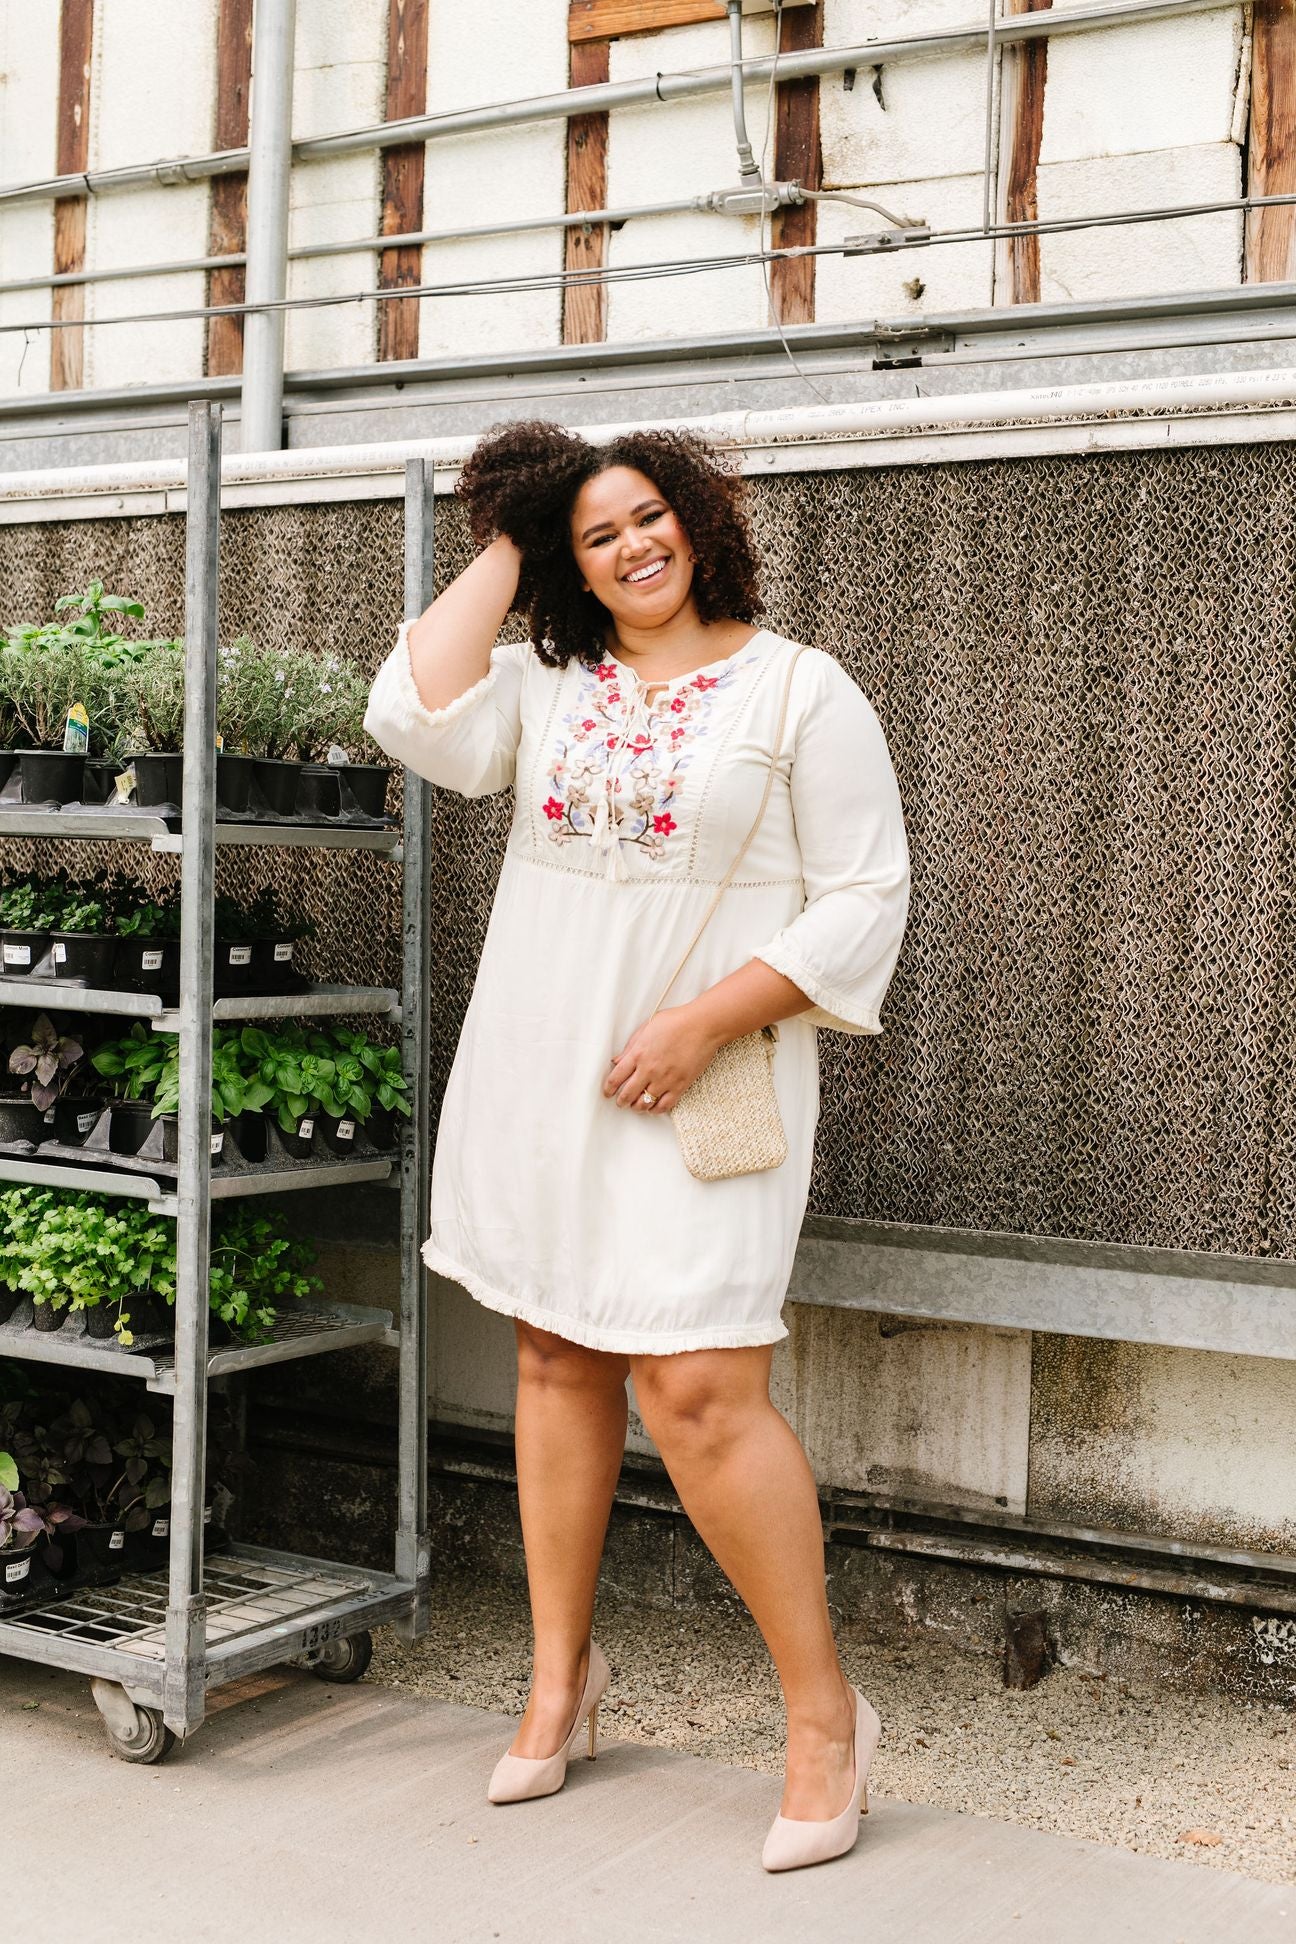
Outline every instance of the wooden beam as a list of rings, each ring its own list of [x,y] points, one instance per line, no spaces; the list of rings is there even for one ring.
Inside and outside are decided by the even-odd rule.
[[[248,143],[252,56],[252,0],[219,0],[217,35],[217,73],[214,148],[242,148]],[[211,255],[243,253],[247,239],[247,173],[241,172],[212,179],[209,210],[208,249]],[[207,327],[206,370],[208,375],[239,374],[243,367],[243,317],[209,318]],[[242,303],[246,288],[245,268],[241,265],[209,271],[207,278],[207,303],[214,305]]]
[[[1007,223],[1038,220],[1037,179],[1041,146],[1049,42],[1043,37],[1004,49],[1000,114],[1001,152],[1007,159],[1000,173],[999,217]],[[1037,234],[1001,239],[996,251],[994,300],[1018,304],[1040,302],[1040,248]],[[1018,14],[1049,9],[1052,0],[1008,0],[1007,14]]]
[[[1254,8],[1249,132],[1244,193],[1254,196],[1296,193],[1296,14],[1291,0],[1257,0]],[[1296,206],[1289,205],[1249,211],[1245,217],[1244,280],[1248,282],[1290,281],[1296,274]]]
[[[389,0],[387,75],[385,119],[398,120],[427,111],[428,0]],[[425,145],[420,142],[384,149],[381,234],[402,234],[423,228]],[[378,358],[384,361],[417,358],[419,349],[420,300],[412,298],[384,302],[378,306]],[[422,282],[422,247],[409,245],[381,252],[378,283],[382,289],[409,287]]]
[[[59,175],[81,173],[88,168],[91,73],[93,42],[94,0],[62,0],[59,30],[59,72],[56,141],[56,170]],[[54,201],[54,270],[57,275],[85,269],[86,227],[86,198],[65,198]],[[84,383],[84,330],[64,328],[51,332],[50,389],[80,389]],[[85,317],[85,285],[57,286],[52,290],[52,316],[58,320],[79,320]]]
[[[773,171],[777,180],[796,180],[808,189],[818,189],[822,183],[818,77],[806,77],[778,84]],[[772,321],[786,324],[812,322],[815,315],[815,257],[777,261],[769,268]],[[782,54],[823,46],[823,0],[816,0],[816,5],[791,8],[781,17],[779,47]],[[810,202],[775,212],[770,229],[774,248],[812,246],[817,235],[817,204]]]
[[[572,116],[568,118],[566,204],[567,211],[599,209],[607,207],[608,114],[604,112]],[[602,282],[568,287],[563,290],[562,339],[563,343],[589,343],[605,341],[607,333],[607,287]],[[564,264],[567,271],[602,269],[606,265],[608,232],[606,223],[567,228],[565,235]],[[609,80],[609,49],[607,41],[575,42],[569,49],[569,77],[572,88],[599,84]]]
[[[653,32],[673,26],[726,18],[727,10],[721,0],[570,0],[568,15],[568,40],[573,43],[603,40],[632,34]]]

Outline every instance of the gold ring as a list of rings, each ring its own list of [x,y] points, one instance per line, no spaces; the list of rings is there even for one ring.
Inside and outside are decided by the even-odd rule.
[[[655,1105],[656,1097],[646,1090],[641,1093],[640,1099],[650,1107]]]

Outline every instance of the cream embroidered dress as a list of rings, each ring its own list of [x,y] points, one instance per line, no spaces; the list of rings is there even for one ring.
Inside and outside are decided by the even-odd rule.
[[[600,1090],[612,1059],[647,1016],[757,812],[792,642],[764,629],[733,655],[651,688],[617,658],[548,668],[527,645],[497,644],[486,677],[440,711],[426,710],[414,684],[404,628],[373,684],[365,727],[392,757],[438,786],[472,797],[514,787],[514,816],[477,975],[444,1099],[433,1162],[428,1266],[463,1285],[485,1306],[589,1347],[632,1355],[769,1344],[787,1335],[780,1316],[807,1198],[818,1109],[817,1030],[874,1035],[905,927],[909,871],[900,800],[883,733],[866,697],[830,654],[812,649],[798,659],[773,789],[759,833],[665,1003],[679,1006],[756,956],[793,981],[815,1004],[779,1026],[774,1075],[790,1153],[777,1170],[700,1182],[685,1167],[669,1117],[619,1107]]]

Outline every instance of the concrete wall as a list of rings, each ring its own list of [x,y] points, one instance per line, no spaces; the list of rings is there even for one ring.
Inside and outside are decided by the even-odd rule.
[[[1059,38],[1050,44],[1038,181],[1039,212],[1046,219],[1238,195],[1246,120],[1241,7]],[[825,187],[871,193],[897,213],[944,229],[979,224],[984,133],[984,60],[974,53],[902,59],[821,82]],[[212,146],[216,0],[99,0],[91,86],[90,168],[204,152]],[[567,0],[430,1],[427,108],[438,111],[559,90],[568,82]],[[1183,221],[1054,235],[1041,242],[1041,297],[1061,301],[1236,285],[1241,275],[1241,219],[1226,212]],[[565,194],[565,124],[549,122],[427,144],[425,219],[428,228],[561,213]],[[693,196],[737,179],[729,101],[723,95],[616,111],[609,120],[608,195],[614,206]],[[312,0],[298,9],[293,131],[299,138],[381,119],[386,69],[387,0]],[[817,315],[821,321],[914,315],[1005,300],[994,284],[991,245],[976,240],[895,255],[819,261]],[[58,5],[0,0],[0,184],[53,173]],[[629,340],[765,325],[769,309],[757,266],[612,286],[607,334]],[[210,188],[201,183],[102,195],[90,201],[87,266],[93,269],[204,253]],[[553,346],[561,337],[561,297],[555,290],[433,299],[422,304],[421,352],[430,356]],[[381,163],[372,153],[300,165],[293,171],[291,239],[298,244],[365,236],[380,227]],[[203,325],[192,319],[87,332],[85,384],[101,388],[202,373]],[[691,213],[633,219],[609,239],[613,267],[748,250],[758,241],[755,221]],[[426,246],[424,279],[461,281],[557,270],[563,237],[554,230]],[[962,0],[824,0],[826,45],[967,25],[978,12]],[[286,354],[292,370],[366,363],[376,355],[374,306],[362,303],[289,316]],[[725,62],[729,45],[723,21],[619,38],[610,49],[613,80]],[[201,304],[203,272],[89,286],[87,316]],[[41,273],[52,265],[51,209],[44,203],[7,210],[0,225],[0,279]],[[374,287],[375,258],[362,254],[292,265],[290,295],[334,295]],[[0,396],[48,387],[48,333],[31,339],[0,334]],[[819,240],[832,243],[879,220],[845,204],[820,205]],[[49,293],[0,294],[0,324],[48,316]],[[758,154],[765,142],[768,89],[748,90],[749,128]],[[770,51],[773,19],[754,15],[745,24],[749,51]]]

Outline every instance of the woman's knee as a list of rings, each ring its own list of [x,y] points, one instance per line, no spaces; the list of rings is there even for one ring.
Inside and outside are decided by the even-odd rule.
[[[689,1448],[716,1453],[734,1441],[755,1414],[770,1408],[768,1396],[769,1355],[760,1349],[753,1351],[702,1351],[670,1356],[638,1358],[633,1361],[636,1400],[647,1430],[662,1450]]]
[[[519,1381],[537,1387],[568,1390],[613,1391],[624,1386],[629,1368],[628,1359],[588,1348],[519,1321],[515,1323]]]

